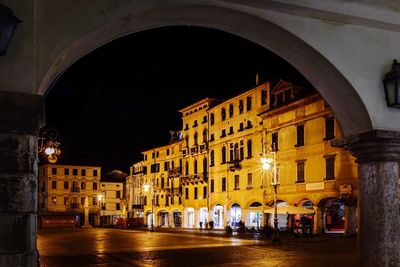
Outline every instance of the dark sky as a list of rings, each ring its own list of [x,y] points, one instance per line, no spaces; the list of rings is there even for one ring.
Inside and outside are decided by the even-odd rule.
[[[133,34],[114,41],[94,51],[77,62],[63,74],[47,94],[46,102],[47,125],[54,127],[59,131],[62,153],[59,163],[101,166],[104,173],[117,168],[128,173],[129,166],[141,159],[140,151],[168,143],[170,129],[181,129],[180,115],[177,110],[207,96],[225,99],[247,90],[255,85],[255,74],[260,73],[262,81],[269,80],[275,81],[281,77],[298,85],[309,86],[307,82],[296,70],[283,60],[266,49],[236,36],[215,30],[195,27],[176,26],[155,29]]]

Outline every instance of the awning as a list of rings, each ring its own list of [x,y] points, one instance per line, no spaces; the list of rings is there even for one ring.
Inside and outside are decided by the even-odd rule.
[[[307,208],[293,206],[289,205],[284,205],[286,206],[279,206],[277,209],[277,213],[280,214],[313,214],[315,213],[314,210],[310,209],[305,209]],[[265,213],[274,214],[274,207],[273,207],[265,210],[264,211]]]

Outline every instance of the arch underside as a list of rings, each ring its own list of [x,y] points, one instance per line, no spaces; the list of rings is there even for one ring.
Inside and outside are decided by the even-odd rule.
[[[315,88],[327,102],[333,110],[341,126],[344,135],[350,135],[369,131],[373,129],[370,117],[361,99],[355,90],[339,71],[323,56],[304,41],[277,25],[253,15],[220,7],[201,5],[186,5],[181,6],[165,6],[150,10],[138,16],[126,17],[108,22],[95,30],[80,38],[64,49],[53,63],[40,84],[38,94],[45,94],[60,75],[79,59],[88,54],[95,49],[117,38],[133,33],[159,27],[178,25],[188,25],[211,28],[227,32],[239,36],[262,46],[278,55],[294,66]]]

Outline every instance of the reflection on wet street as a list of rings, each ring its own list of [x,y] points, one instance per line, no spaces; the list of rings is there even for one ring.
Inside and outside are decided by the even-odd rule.
[[[233,237],[198,235],[189,233],[164,233],[93,228],[95,229],[72,229],[39,231],[38,238],[38,245],[41,266],[225,266],[229,265],[242,266],[343,266],[357,266],[356,255],[356,238],[332,237],[320,237],[304,239],[283,239],[279,245],[272,246],[267,242]]]

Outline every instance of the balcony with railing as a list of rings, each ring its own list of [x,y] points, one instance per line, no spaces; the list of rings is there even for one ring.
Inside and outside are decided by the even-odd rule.
[[[182,182],[181,182],[183,186],[187,186],[191,184],[192,185],[203,184],[207,182],[208,178],[208,174],[206,171],[205,173],[199,174],[188,175],[183,177],[182,178]]]
[[[239,159],[235,159],[233,160],[228,162],[229,166],[229,170],[232,172],[237,171],[235,170],[240,170],[241,168],[241,161]]]
[[[172,168],[168,170],[168,178],[171,179],[178,178],[182,175],[182,171],[181,167],[176,167],[178,168]]]

